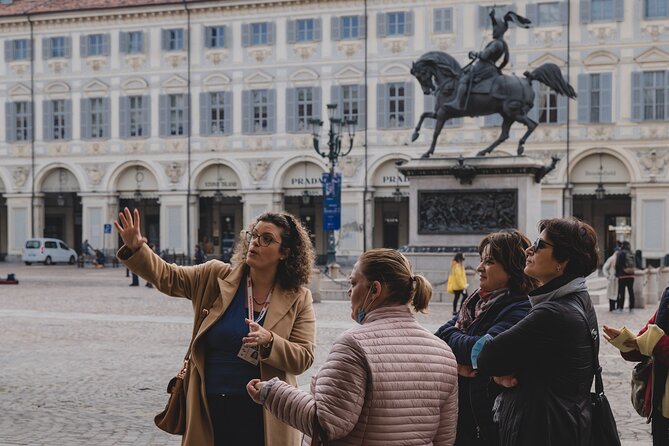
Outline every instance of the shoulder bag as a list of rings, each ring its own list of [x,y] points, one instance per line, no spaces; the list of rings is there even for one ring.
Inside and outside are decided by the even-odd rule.
[[[634,408],[639,415],[647,418],[650,422],[650,405],[646,406],[646,393],[650,374],[652,373],[653,361],[653,357],[645,357],[643,360],[635,365],[632,371],[631,384],[631,401]]]
[[[165,409],[154,417],[154,422],[158,428],[171,434],[180,435],[184,435],[186,424],[186,389],[183,383],[187,382],[187,377],[190,369],[189,365],[194,338],[209,311],[206,307],[200,311],[200,315],[194,327],[192,337],[184,359],[183,365],[177,375],[170,380],[167,387],[167,392],[169,396]]]
[[[593,446],[621,446],[621,444],[615,420],[608,400],[604,393],[603,383],[601,375],[601,367],[598,360],[596,341],[598,337],[598,332],[596,328],[591,329],[580,300],[577,298],[580,302],[573,305],[583,318],[590,334],[590,338],[592,349],[592,360],[595,371],[595,393],[590,393],[591,419],[591,435],[590,444]]]

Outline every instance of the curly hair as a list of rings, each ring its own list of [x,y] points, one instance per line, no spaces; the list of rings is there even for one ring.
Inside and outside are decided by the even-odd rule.
[[[306,286],[309,282],[315,259],[315,255],[309,234],[298,218],[287,212],[266,212],[261,215],[248,227],[251,231],[260,221],[273,224],[281,230],[281,249],[288,253],[285,259],[279,262],[276,275],[279,285],[285,290],[297,291],[300,286]],[[239,242],[235,247],[231,261],[236,264],[241,265],[248,271],[249,267],[246,263],[246,257],[249,247],[249,243],[244,235],[243,230]]]
[[[552,219],[544,219],[539,222],[538,227],[540,232],[545,231],[549,242],[553,243],[553,257],[559,262],[568,261],[564,271],[566,275],[586,277],[597,269],[600,260],[597,234],[590,225],[575,218],[554,218]]]
[[[514,295],[525,295],[538,286],[538,281],[528,276],[523,272],[526,264],[526,255],[525,251],[531,244],[530,240],[523,234],[519,231],[514,229],[507,229],[501,231],[489,234],[482,239],[479,245],[479,253],[481,256],[486,246],[490,246],[490,254],[494,260],[502,266],[509,278],[508,286]]]
[[[426,313],[428,305],[432,295],[432,287],[426,278],[418,274],[414,275],[409,261],[398,251],[393,249],[379,248],[364,252],[358,259],[361,274],[369,282],[378,281],[388,290],[387,301],[405,304],[410,302],[416,312]]]

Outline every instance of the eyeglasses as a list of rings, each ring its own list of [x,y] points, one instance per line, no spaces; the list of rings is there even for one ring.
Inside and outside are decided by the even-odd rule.
[[[550,243],[549,243],[544,240],[540,238],[537,238],[531,246],[534,252],[535,251],[536,252],[546,247],[547,246],[554,247],[554,245]]]
[[[245,238],[248,243],[251,243],[254,238],[261,247],[265,247],[269,246],[273,243],[281,244],[273,238],[271,234],[267,233],[260,234],[253,232],[249,231],[245,231]]]

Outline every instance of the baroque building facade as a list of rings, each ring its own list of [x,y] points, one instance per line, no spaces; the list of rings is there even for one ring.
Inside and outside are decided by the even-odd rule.
[[[336,232],[337,256],[354,258],[367,247],[399,247],[407,243],[410,223],[407,180],[397,173],[397,163],[423,154],[431,138],[429,127],[411,144],[412,129],[423,111],[434,107],[410,73],[411,63],[430,50],[448,51],[464,66],[469,51],[480,51],[492,37],[488,13],[494,1],[433,0],[209,1],[117,1],[83,0],[64,3],[24,0],[0,2],[0,26],[4,53],[0,84],[4,127],[0,129],[0,252],[16,258],[28,237],[49,236],[61,238],[78,250],[85,239],[95,248],[116,249],[120,240],[105,230],[124,206],[139,208],[143,215],[143,233],[162,249],[189,255],[194,244],[202,241],[214,255],[262,211],[284,209],[299,216],[310,230],[322,261],[328,245],[322,226],[322,176],[329,166],[313,149],[310,121],[314,118],[325,121],[319,145],[327,148],[327,104],[337,103],[336,114],[358,120],[352,152],[339,160],[336,170],[342,174],[341,229]],[[556,169],[542,180],[542,216],[575,215],[592,223],[602,239],[602,254],[612,253],[616,240],[627,239],[655,264],[669,251],[669,154],[667,150],[669,107],[669,8],[666,0],[519,1],[497,6],[498,18],[509,8],[533,20],[532,29],[511,28],[505,35],[512,54],[505,72],[519,74],[547,62],[556,63],[579,94],[577,101],[568,101],[537,85],[533,119],[541,123],[526,145],[526,155],[549,162],[554,154],[561,158]],[[499,136],[498,119],[490,117],[455,119],[442,131],[435,157],[472,156]],[[495,155],[512,155],[525,129],[515,125],[510,139],[496,150]]]

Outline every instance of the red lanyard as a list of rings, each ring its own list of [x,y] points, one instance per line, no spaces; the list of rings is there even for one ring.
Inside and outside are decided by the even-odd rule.
[[[270,291],[265,302],[264,306],[260,312],[256,320],[253,316],[253,297],[252,282],[249,274],[247,277],[247,292],[248,314],[248,319],[258,323],[263,319],[266,313],[268,308],[271,301],[273,287]]]

